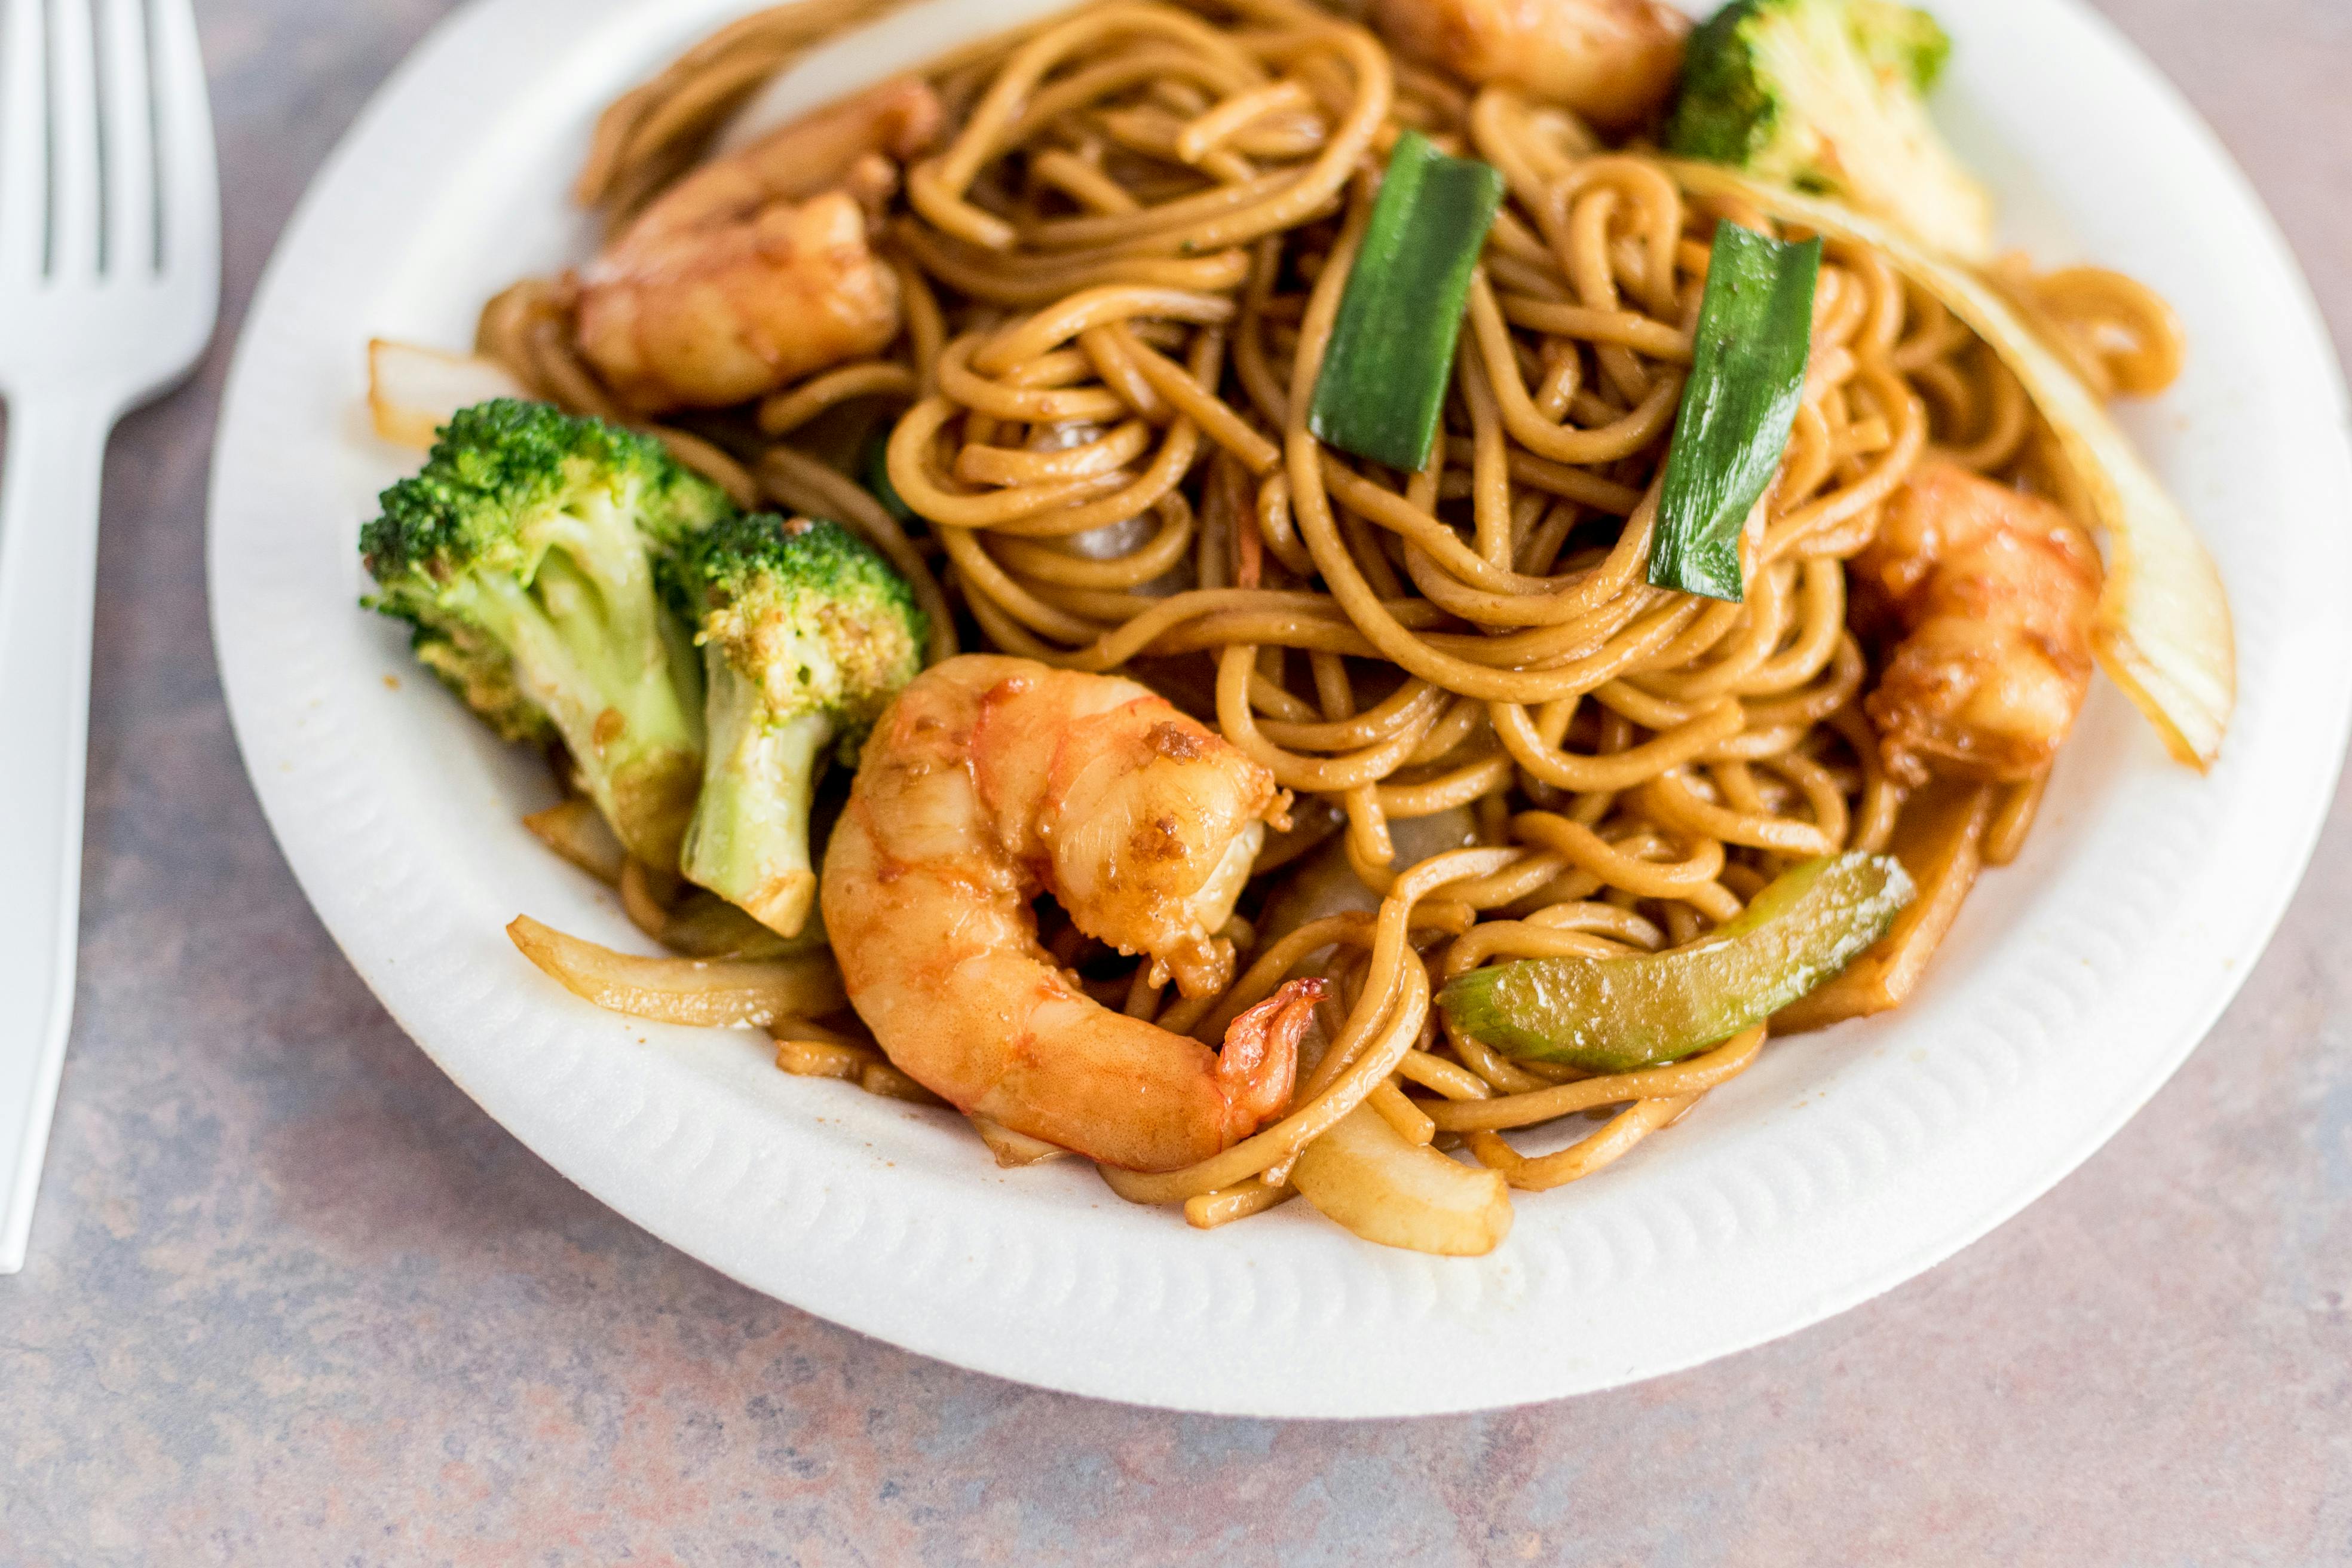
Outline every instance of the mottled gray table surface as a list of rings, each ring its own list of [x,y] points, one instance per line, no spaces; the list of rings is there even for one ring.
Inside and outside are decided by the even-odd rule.
[[[29,1268],[0,1284],[0,1564],[198,1563],[1338,1563],[2307,1564],[2352,1563],[2352,800],[2340,805],[2281,935],[2211,1038],[2144,1114],[2053,1194],[1950,1262],[1866,1307],[1777,1344],[1629,1390],[1490,1416],[1349,1425],[1288,1425],[1175,1416],[1037,1393],[902,1353],[750,1293],[628,1226],[528,1153],[430,1067],[348,969],[280,862],[237,762],[215,675],[202,586],[203,498],[217,391],[244,302],[300,190],[379,80],[447,7],[446,0],[197,0],[215,89],[227,205],[228,306],[222,339],[193,385],[123,426],[108,469],[79,1010]],[[2222,132],[2302,253],[2342,344],[2352,324],[2352,0],[2101,0]]]

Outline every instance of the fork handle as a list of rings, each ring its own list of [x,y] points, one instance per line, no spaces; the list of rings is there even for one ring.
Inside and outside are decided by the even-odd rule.
[[[15,1273],[23,1264],[72,1014],[76,967],[99,512],[103,458],[115,411],[100,399],[20,399],[12,405],[0,489],[0,1274]]]

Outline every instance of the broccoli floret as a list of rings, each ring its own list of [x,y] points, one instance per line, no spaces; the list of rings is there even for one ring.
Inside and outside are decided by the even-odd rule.
[[[699,778],[702,741],[700,675],[688,636],[661,603],[654,560],[736,510],[724,493],[679,467],[656,442],[593,419],[572,418],[544,405],[499,399],[456,414],[420,473],[383,492],[381,515],[362,531],[362,554],[380,590],[368,605],[412,623],[416,654],[502,736],[520,742],[561,737],[574,758],[588,791],[632,854],[654,866],[675,867]]]
[[[1734,0],[1696,30],[1690,42],[1681,94],[1666,132],[1667,149],[1680,155],[1738,166],[1757,178],[1840,199],[1896,223],[1920,240],[1966,259],[1982,261],[1991,254],[1993,209],[1990,195],[1952,153],[1929,119],[1925,101],[1950,55],[1949,37],[1928,13],[1888,0]]]
[[[809,915],[815,889],[808,828],[813,794],[831,754],[853,765],[868,732],[896,694],[919,672],[929,625],[908,585],[874,550],[836,523],[758,516],[730,517],[696,537],[664,565],[665,586],[705,648],[709,743],[700,800],[687,836],[682,869],[689,879],[736,903],[783,936],[797,935]]]

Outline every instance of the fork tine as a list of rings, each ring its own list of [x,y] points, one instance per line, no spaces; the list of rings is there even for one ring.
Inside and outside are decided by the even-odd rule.
[[[49,29],[51,173],[50,268],[53,278],[86,279],[95,271],[99,254],[101,193],[92,17],[86,0],[50,0]]]
[[[42,271],[47,243],[47,130],[46,40],[41,0],[5,0],[5,15],[0,15],[0,276],[31,277]]]
[[[139,0],[102,0],[100,50],[106,178],[106,270],[118,279],[152,274],[155,265],[154,121],[144,10]]]
[[[152,0],[152,76],[163,196],[164,273],[209,287],[216,286],[220,247],[218,179],[205,69],[190,0]]]

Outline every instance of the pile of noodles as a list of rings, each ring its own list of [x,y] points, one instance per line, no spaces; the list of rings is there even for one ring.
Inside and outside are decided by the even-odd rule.
[[[911,168],[876,242],[904,286],[905,331],[883,357],[833,368],[748,409],[663,432],[681,457],[747,500],[835,519],[864,531],[917,584],[946,657],[962,624],[988,647],[1081,670],[1142,669],[1300,795],[1301,830],[1276,842],[1241,911],[1239,978],[1222,996],[1168,999],[1145,973],[1091,985],[1109,1004],[1203,1039],[1309,965],[1337,979],[1321,1051],[1286,1116],[1209,1163],[1165,1176],[1108,1173],[1120,1192],[1216,1223],[1267,1205],[1303,1145],[1366,1100],[1419,1139],[1458,1137],[1517,1188],[1544,1189],[1598,1170],[1757,1059],[1760,1028],[1680,1064],[1606,1079],[1507,1058],[1443,1027],[1432,989],[1469,968],[1521,956],[1615,953],[1683,943],[1726,920],[1794,860],[1886,846],[1903,808],[1860,705],[1870,668],[1848,619],[1846,561],[1871,541],[1887,498],[1929,453],[2083,510],[2053,438],[1991,351],[1874,251],[1832,242],[1821,276],[1811,371],[1780,479],[1744,539],[1747,602],[1722,604],[1644,584],[1660,481],[1717,220],[1780,232],[1761,213],[1691,200],[1650,153],[1607,149],[1572,118],[1500,88],[1471,89],[1399,60],[1370,31],[1302,0],[1112,1],[938,63],[926,72],[950,111],[946,144]],[[1502,171],[1509,194],[1475,280],[1444,436],[1427,470],[1392,473],[1320,445],[1305,415],[1388,149],[1406,126]],[[871,0],[816,0],[739,22],[610,110],[580,193],[619,221],[691,164],[748,95],[809,44],[892,7]],[[2101,393],[2153,391],[2174,375],[2179,350],[2162,303],[2112,273],[2011,271],[2009,289]],[[577,411],[629,418],[572,349],[569,289],[562,280],[519,285],[485,313],[481,345],[540,394]],[[1526,1157],[1498,1134],[1579,1112],[1610,1118],[1559,1152]],[[850,472],[860,438],[881,427],[905,526]],[[2013,857],[2033,816],[2039,783],[2005,791],[1985,857]],[[1377,908],[1339,910],[1289,881],[1351,870]],[[1313,849],[1311,825],[1345,820],[1333,846]]]

